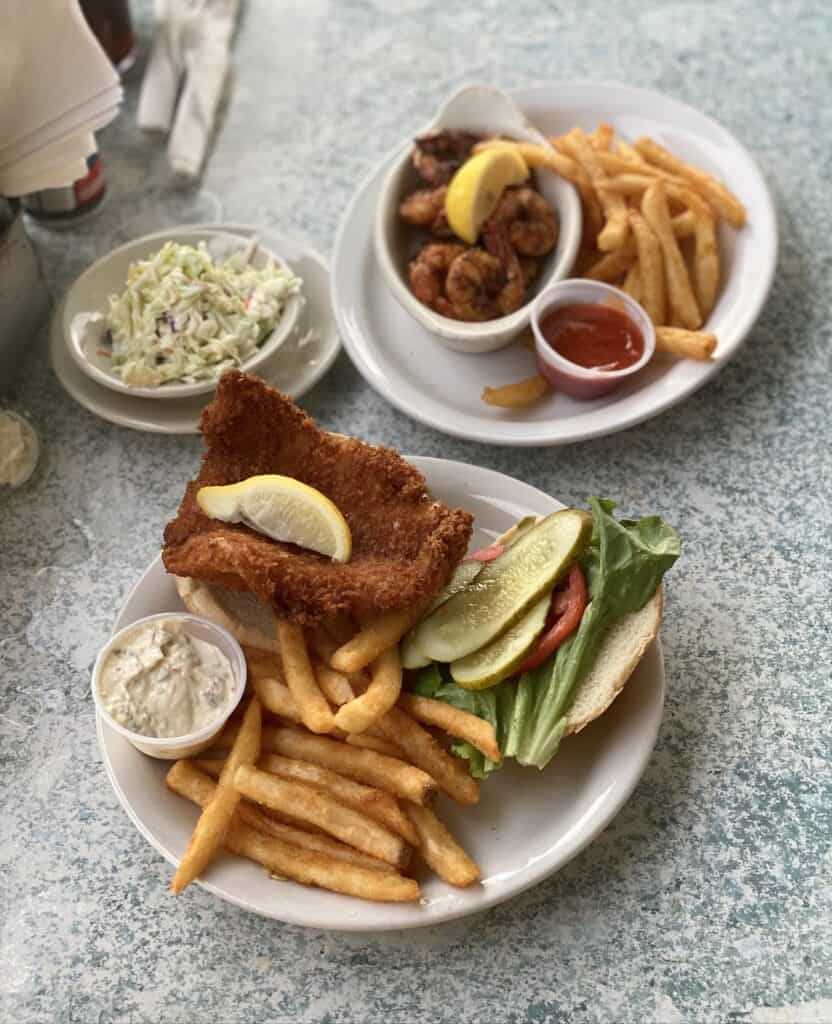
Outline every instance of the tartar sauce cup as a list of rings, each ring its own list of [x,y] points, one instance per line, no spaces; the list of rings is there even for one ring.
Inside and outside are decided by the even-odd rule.
[[[247,665],[241,646],[228,630],[205,618],[187,613],[165,612],[138,619],[114,634],[100,652],[94,665],[91,681],[92,693],[97,712],[110,727],[131,742],[140,752],[159,759],[172,760],[194,756],[209,747],[238,705],[244,693],[247,677]],[[226,656],[231,666],[234,682],[234,691],[228,704],[216,718],[199,730],[178,737],[150,737],[131,731],[114,719],[103,705],[99,687],[103,667],[111,651],[130,633],[142,626],[163,620],[182,623],[187,634],[214,646]]]
[[[533,303],[531,314],[531,324],[534,336],[536,357],[539,371],[557,389],[575,398],[592,399],[607,394],[629,377],[637,373],[648,363],[655,353],[656,340],[654,326],[643,307],[625,292],[611,285],[586,279],[569,279],[555,283],[540,293]],[[547,315],[559,308],[574,304],[601,305],[615,309],[627,316],[640,330],[644,345],[643,353],[635,363],[620,370],[605,370],[581,366],[565,358],[552,347],[542,333],[541,323]]]

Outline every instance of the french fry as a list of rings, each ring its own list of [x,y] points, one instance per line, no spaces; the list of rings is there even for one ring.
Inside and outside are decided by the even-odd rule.
[[[608,187],[629,199],[636,199],[640,200],[644,193],[657,179],[645,175],[630,173],[609,179]],[[693,236],[695,231],[695,216],[689,207],[671,216],[671,223],[674,236],[680,240]],[[688,187],[682,188],[665,182],[668,195],[681,205],[689,206],[693,195]]]
[[[629,230],[626,205],[622,197],[607,187],[607,177],[599,161],[601,154],[594,150],[584,133],[579,129],[573,129],[566,137],[565,143],[570,153],[586,170],[598,196],[606,219],[603,227],[597,237],[598,248],[605,252],[621,248],[626,241]]]
[[[284,620],[276,619],[276,627],[280,648],[283,670],[289,690],[297,705],[303,722],[310,731],[316,733],[328,733],[334,728],[334,716],[317,682],[309,657],[302,628]]]
[[[680,320],[684,327],[692,330],[699,327],[702,320],[691,285],[688,273],[677,242],[672,230],[670,215],[667,203],[666,188],[663,182],[657,181],[645,191],[642,201],[642,213],[657,237],[664,257],[665,277],[670,310]]]
[[[686,182],[681,184],[669,181],[657,176],[650,176],[646,174],[629,172],[610,178],[608,188],[626,198],[636,200],[640,198],[648,188],[658,181],[662,181],[666,189],[667,196],[678,205],[683,207],[688,205],[687,201],[691,191]],[[692,234],[693,223],[689,219],[684,218],[679,221],[680,228],[684,224],[686,229],[683,233]],[[671,214],[674,219],[683,215],[684,211],[680,209],[679,213]]]
[[[316,658],[313,662],[313,668],[319,687],[330,704],[340,707],[350,702],[355,696],[353,689],[347,676],[339,672],[326,663]]]
[[[277,640],[258,628],[241,622],[229,613],[218,601],[209,587],[200,581],[191,578],[174,576],[175,585],[180,598],[188,611],[209,619],[226,628],[241,644],[275,653],[277,652]]]
[[[719,181],[701,169],[693,166],[677,157],[650,138],[644,137],[636,141],[635,148],[649,163],[686,181],[692,189],[714,207],[723,218],[735,227],[740,228],[746,223],[747,216],[745,208],[738,198]]]
[[[396,800],[391,794],[345,777],[320,766],[304,761],[275,754],[265,754],[259,761],[259,767],[268,772],[290,781],[299,782],[326,793],[346,805],[365,814],[398,834],[412,845],[416,845],[416,836]]]
[[[620,139],[616,144],[614,150],[615,155],[619,157],[635,167],[650,167],[638,151],[630,144]]]
[[[296,820],[273,809],[258,806],[243,798],[238,807],[238,812],[245,806],[256,809],[257,813],[279,824],[295,828],[299,827]],[[191,762],[198,770],[214,780],[218,780],[225,762],[223,758],[198,758]],[[303,830],[314,834],[324,835],[319,828],[313,825],[307,823]]]
[[[324,737],[310,735],[298,730],[288,728],[264,729],[263,750],[317,764],[343,775],[419,804],[428,803],[437,793],[437,783],[426,772],[401,760]]]
[[[693,283],[697,301],[702,318],[706,320],[715,303],[719,284],[720,266],[714,218],[707,204],[696,196],[689,196],[690,211],[694,219],[694,240],[695,244],[693,266]]]
[[[584,272],[581,276],[594,280],[610,283],[617,280],[630,269],[637,259],[637,252],[634,242],[630,241],[621,248],[605,254]]]
[[[540,400],[552,391],[552,387],[542,374],[536,374],[531,377],[506,385],[495,387],[485,386],[482,393],[482,402],[501,408],[521,408]]]
[[[608,184],[609,189],[627,198],[640,198],[649,187],[658,179],[640,171],[637,174],[634,168],[629,171],[610,178]]]
[[[363,626],[359,632],[335,651],[330,660],[331,666],[337,670],[347,674],[358,672],[374,661],[385,651],[396,645],[418,616],[419,609],[405,609],[385,613],[373,621]]]
[[[196,878],[203,873],[223,844],[239,802],[240,797],[233,784],[234,775],[238,767],[253,764],[259,756],[261,740],[261,708],[258,700],[254,697],[248,705],[234,742],[219,779],[214,795],[202,812],[172,881],[171,890],[178,895]]]
[[[311,632],[307,639],[315,656],[313,663],[316,676],[323,692],[331,704],[338,706],[345,704],[355,696],[356,687],[360,688],[363,682],[363,672],[346,675],[331,667],[330,662],[336,650],[355,635],[355,629],[330,622],[329,626],[343,638],[337,643],[322,626]]]
[[[328,854],[336,859],[386,873],[396,871],[391,865],[361,852],[318,831],[310,832],[288,823],[291,819],[279,820],[273,810],[267,812],[245,800],[241,800],[234,817],[265,834],[273,836],[298,847]],[[205,806],[216,788],[212,781],[221,773],[223,762],[211,760],[197,760],[189,762],[194,768],[191,797],[201,806]],[[412,830],[410,820],[406,819],[408,824]]]
[[[274,837],[264,835],[244,825],[235,826],[229,846],[231,851],[260,863],[276,876],[377,902],[412,902],[418,900],[420,895],[418,883],[395,872],[385,873],[343,862],[326,855],[292,846]]]
[[[621,287],[628,294],[638,303],[641,299],[642,288],[640,267],[637,261],[631,266],[626,275]]]
[[[302,723],[301,713],[288,687],[278,679],[263,677],[255,677],[252,682],[253,689],[264,709],[283,718],[296,723]]]
[[[411,762],[435,780],[441,790],[460,804],[473,804],[479,801],[479,788],[477,782],[470,776],[464,762],[446,752],[433,737],[406,713],[398,708],[392,708],[379,724],[386,737],[400,747]]]
[[[233,819],[223,842],[228,850],[264,866],[272,873],[281,877],[364,899],[387,902],[412,902],[418,900],[420,895],[417,882],[396,873],[385,872],[345,862],[323,852],[300,848],[273,835],[265,835],[243,822]],[[166,780],[168,786],[173,792],[199,804],[198,792],[192,780],[200,774],[188,761],[177,761],[169,771]]]
[[[335,716],[335,723],[337,727],[349,733],[363,733],[380,719],[396,702],[401,691],[402,679],[402,670],[397,645],[383,652],[373,663],[370,682],[365,692],[340,708]]]
[[[598,151],[609,151],[614,138],[614,130],[610,124],[601,122],[597,127],[588,137],[594,149]]]
[[[636,211],[631,210],[629,214],[631,227],[636,243],[640,281],[640,302],[654,324],[661,324],[665,321],[666,305],[665,276],[660,243],[653,230],[644,218]]]
[[[454,707],[442,701],[436,700],[411,693],[403,693],[399,699],[399,706],[420,723],[440,728],[451,736],[468,742],[479,750],[489,759],[498,761],[502,758],[494,729],[491,723],[473,714]]]
[[[365,733],[347,734],[345,741],[348,744],[379,752],[388,756],[403,759],[404,755],[400,748],[386,739]]]
[[[375,871],[390,874],[397,873],[396,868],[388,863],[364,853],[321,832],[309,832],[277,820],[246,801],[242,801],[236,815],[241,822],[263,834],[275,837],[299,848],[326,854],[334,859]]]
[[[419,836],[421,853],[424,859],[440,878],[452,885],[459,887],[465,887],[480,879],[480,869],[450,834],[431,809],[406,803],[405,809]]]
[[[715,334],[698,331],[691,331],[674,327],[662,326],[656,328],[656,346],[657,350],[697,360],[705,361],[711,358],[717,346],[717,338]]]
[[[653,166],[648,163],[635,164],[629,159],[618,154],[599,152],[596,156],[597,160],[603,171],[611,180],[617,176],[635,173],[640,175],[662,180],[667,184],[673,184],[679,187],[690,187],[685,179]]]
[[[695,218],[692,210],[688,209],[672,217],[671,223],[675,237],[680,240],[690,237],[695,234]]]
[[[255,802],[277,810],[300,821],[309,822],[351,846],[397,867],[405,867],[409,859],[409,848],[402,838],[366,815],[343,805],[326,793],[298,782],[291,782],[250,766],[240,766],[234,777],[234,785],[240,794]]]
[[[567,132],[557,136],[549,136],[547,140],[553,148],[554,148],[563,155],[568,155],[569,151],[567,141],[568,132]]]

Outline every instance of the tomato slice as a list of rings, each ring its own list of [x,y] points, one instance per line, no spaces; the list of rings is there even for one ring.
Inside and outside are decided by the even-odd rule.
[[[467,561],[479,561],[485,563],[491,562],[501,555],[505,549],[503,545],[499,544],[494,544],[478,550],[468,557]]]
[[[536,668],[549,658],[566,639],[577,629],[587,604],[587,590],[585,576],[580,566],[576,561],[572,566],[563,583],[553,591],[546,625],[534,648],[516,671],[520,673]]]

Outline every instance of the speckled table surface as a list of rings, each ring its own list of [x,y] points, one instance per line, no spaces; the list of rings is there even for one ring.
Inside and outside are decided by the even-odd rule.
[[[413,933],[344,936],[284,927],[221,903],[201,889],[176,902],[168,894],[169,867],[132,827],[108,786],[96,747],[87,673],[119,602],[159,547],[160,531],[199,455],[199,439],[151,436],[114,427],[81,410],[61,389],[48,367],[44,331],[3,403],[29,415],[44,440],[44,457],[32,484],[0,506],[0,1020],[11,1022],[365,1022],[446,1021],[679,1022],[832,1020],[832,767],[830,699],[829,323],[832,224],[828,199],[832,33],[824,4],[816,2],[620,2],[443,4],[433,0],[284,3],[250,0],[235,45],[236,75],[231,104],[198,196],[170,192],[163,148],[149,144],[134,126],[138,67],[129,80],[126,110],[99,138],[113,195],[100,216],[70,233],[37,233],[41,261],[56,298],[83,267],[141,218],[214,217],[276,226],[330,248],[340,213],[364,172],[458,83],[475,78],[509,86],[556,76],[613,78],[665,91],[714,115],[753,150],[778,202],[782,252],[771,298],[743,351],[709,386],[661,417],[618,436],[557,450],[515,451],[453,441],[396,413],[361,380],[345,356],[304,402],[323,424],[408,451],[478,462],[527,480],[569,503],[597,490],[620,497],[627,509],[658,511],[680,527],[685,554],[673,573],[663,634],[669,686],[665,718],[651,764],[627,806],[602,836],[550,881],[477,919]],[[133,5],[142,45],[149,36],[149,5]]]

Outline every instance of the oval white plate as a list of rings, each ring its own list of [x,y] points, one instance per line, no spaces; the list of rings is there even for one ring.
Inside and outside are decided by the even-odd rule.
[[[76,323],[76,317],[105,316],[109,307],[108,297],[123,291],[130,266],[137,261],[151,258],[167,240],[194,247],[204,241],[215,260],[245,248],[247,237],[201,227],[176,227],[144,236],[117,248],[95,262],[77,278],[68,291],[63,304],[63,327],[70,353],[81,371],[101,385],[129,396],[166,400],[173,400],[213,393],[216,380],[170,383],[155,387],[126,385],[114,372],[109,356],[101,354]],[[279,321],[254,354],[247,358],[240,368],[255,373],[274,356],[295,330],[303,302],[302,296],[292,295],[286,303]],[[285,255],[273,251],[258,241],[249,262],[257,269],[265,269],[271,261],[288,265]],[[218,257],[215,245],[223,255]]]
[[[777,261],[777,226],[771,198],[757,165],[738,141],[714,121],[684,104],[652,92],[614,83],[563,82],[518,89],[510,93],[531,122],[546,135],[557,134],[577,125],[591,131],[604,119],[628,140],[647,133],[680,156],[714,173],[738,194],[748,209],[749,222],[741,232],[722,227],[719,241],[728,275],[719,300],[706,326],[720,337],[715,360],[708,362],[657,360],[628,384],[601,399],[585,403],[556,393],[526,410],[501,410],[482,403],[481,389],[522,379],[536,372],[532,354],[520,345],[475,357],[450,351],[402,310],[390,292],[373,253],[373,228],[378,195],[394,155],[387,158],[359,187],[341,221],[334,246],[331,283],[334,308],[345,347],[364,378],[398,408],[423,423],[462,438],[506,445],[550,445],[574,442],[619,431],[650,418],[692,393],[723,367],[748,334],[768,295]]]
[[[246,237],[259,236],[266,245],[283,255],[302,279],[306,304],[301,313],[295,332],[258,371],[258,375],[295,399],[303,395],[329,370],[340,349],[340,341],[330,301],[329,275],[325,259],[315,250],[272,229],[262,230],[250,225],[201,225],[206,230],[225,231]],[[50,337],[50,358],[54,372],[68,393],[90,412],[120,426],[158,433],[197,433],[200,415],[213,393],[162,402],[119,393],[99,385],[84,374],[72,359],[64,333],[62,311],[60,306],[53,316]],[[301,347],[301,343],[311,327],[316,335]]]
[[[483,784],[478,806],[461,808],[443,799],[438,812],[482,868],[483,882],[464,890],[454,889],[432,875],[422,878],[422,905],[374,904],[288,882],[272,881],[258,865],[225,855],[212,866],[201,884],[218,896],[247,909],[285,922],[326,929],[375,931],[432,925],[484,910],[536,884],[565,864],[606,827],[631,793],[648,763],[660,723],[664,697],[664,670],[659,642],[652,645],[623,693],[604,716],[576,737],[570,737],[545,772],[508,765]],[[178,863],[196,820],[196,809],[165,789],[163,764],[142,755],[99,718],[97,726],[99,743],[106,770],[119,800],[140,832],[172,864]],[[475,514],[475,547],[493,539],[523,515],[544,514],[562,507],[560,503],[529,485],[487,469],[439,459],[411,458],[411,462],[424,473],[434,495],[445,503],[466,508]],[[183,609],[174,586],[157,556],[128,597],[115,622],[114,631],[152,613]]]

